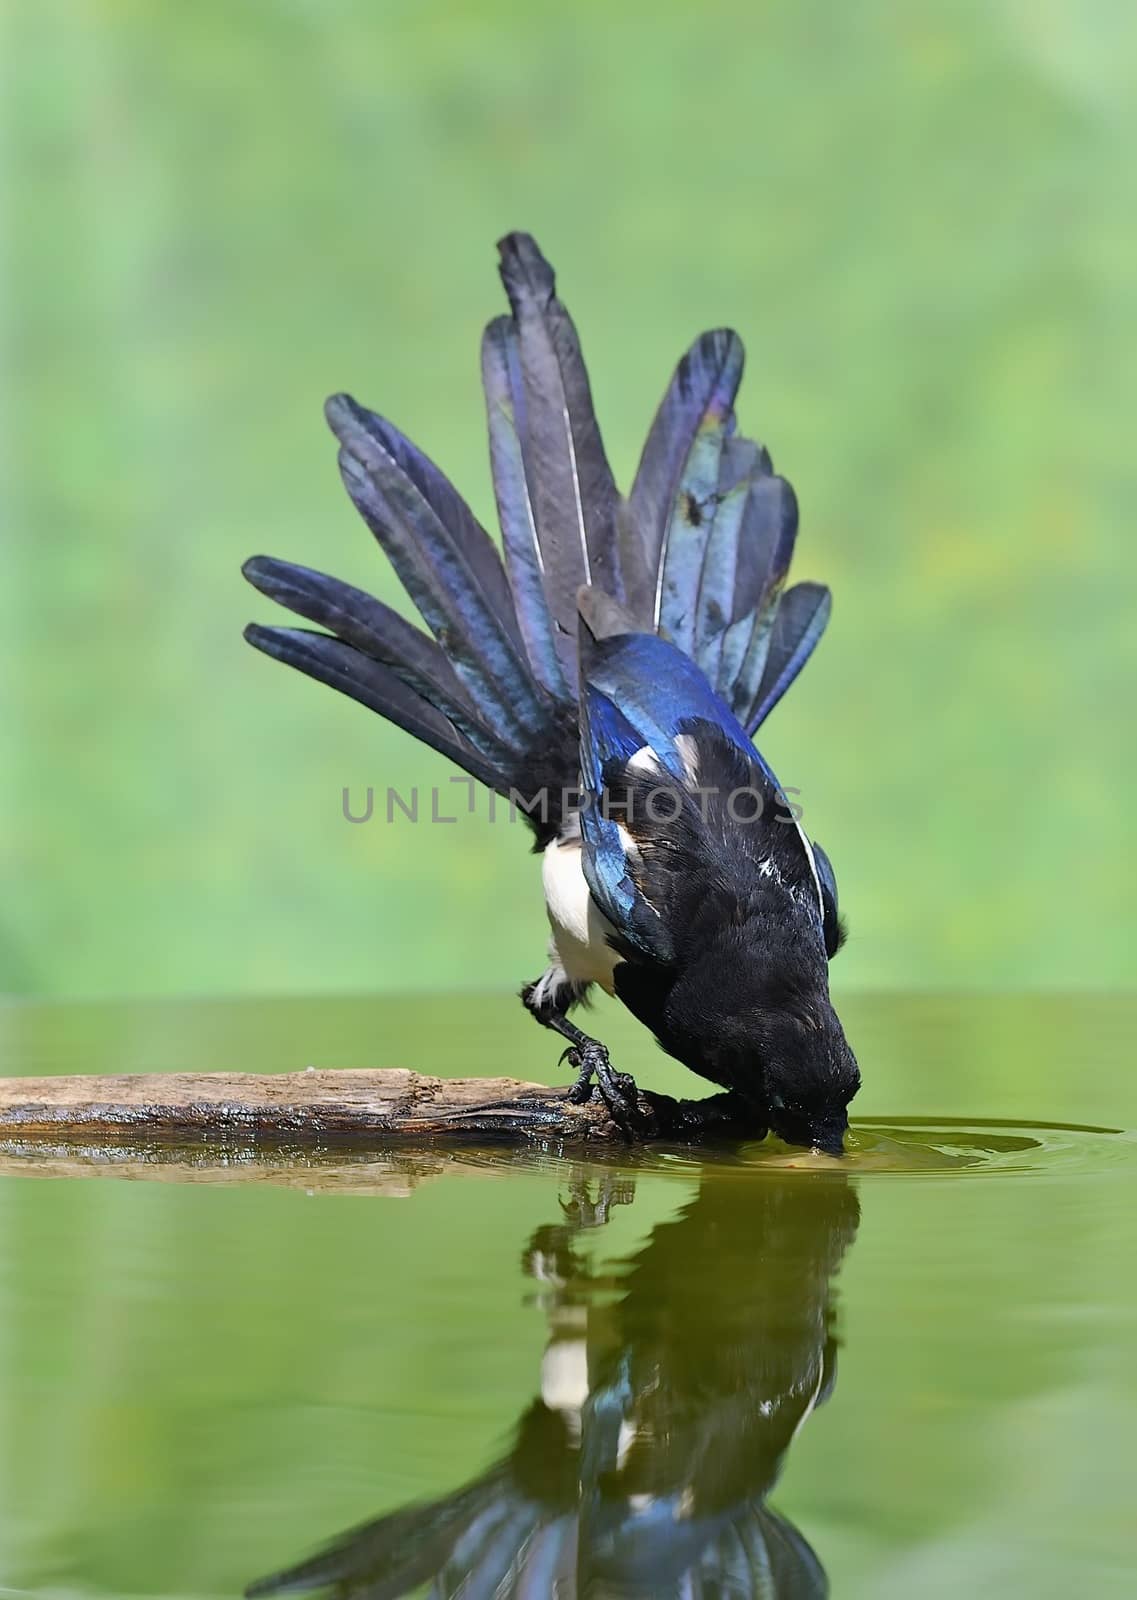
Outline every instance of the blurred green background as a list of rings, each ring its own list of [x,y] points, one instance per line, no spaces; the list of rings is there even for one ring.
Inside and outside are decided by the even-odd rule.
[[[240,582],[239,561],[256,550],[303,560],[395,597],[384,563],[341,491],[319,404],[343,387],[391,417],[444,466],[486,520],[492,513],[476,355],[482,324],[502,307],[492,245],[510,227],[537,233],[581,330],[611,459],[625,485],[673,360],[703,326],[732,323],[750,350],[739,414],[797,486],[804,511],[797,572],[834,585],[835,620],[815,662],[771,722],[763,747],[835,860],[853,933],[836,975],[841,986],[1096,985],[1129,979],[1134,929],[1132,828],[1137,371],[1137,14],[1122,0],[880,0],[643,6],[199,0],[197,4],[7,0],[0,43],[4,292],[0,310],[0,989],[82,995],[514,985],[540,967],[544,911],[521,829],[465,815],[454,825],[343,821],[341,791],[446,783],[446,765],[350,703],[252,654],[239,629],[269,608]]]

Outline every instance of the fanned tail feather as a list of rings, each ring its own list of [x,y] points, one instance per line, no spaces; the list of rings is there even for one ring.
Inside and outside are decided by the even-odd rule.
[[[629,516],[643,547],[650,591],[629,597],[630,607],[645,628],[655,631],[662,628],[684,649],[693,641],[693,604],[698,574],[713,514],[724,442],[734,426],[733,402],[742,374],[744,354],[740,339],[727,329],[702,335],[680,361],[650,429],[629,499]]]
[[[561,664],[553,620],[545,590],[545,569],[530,484],[534,466],[527,467],[523,442],[527,437],[525,403],[516,324],[503,315],[486,326],[482,348],[482,374],[486,401],[493,480],[507,568],[520,627],[534,674],[553,696],[568,699],[568,686]]]
[[[515,641],[520,641],[511,591],[497,548],[462,497],[440,470],[393,425],[344,394],[331,397],[325,406],[326,421],[346,453],[374,472],[382,485],[391,485],[416,531],[423,527],[423,507],[428,508],[467,567],[491,610]],[[414,492],[409,497],[405,492],[408,485]]]
[[[499,792],[508,792],[509,775],[459,731],[448,718],[402,681],[395,672],[332,636],[308,630],[248,624],[244,636],[255,648],[352,698],[397,725],[454,762],[465,771]]]
[[[452,1496],[433,1503],[402,1509],[352,1530],[308,1560],[248,1585],[245,1600],[328,1589],[341,1596],[366,1595],[369,1600],[397,1600],[428,1582],[438,1581],[453,1561],[459,1547],[474,1555],[479,1544],[489,1544],[518,1507],[500,1467]],[[528,1507],[530,1519],[536,1520],[536,1508]]]
[[[367,594],[327,575],[270,557],[252,557],[241,568],[247,580],[268,597],[328,631],[347,644],[395,672],[402,681],[450,719],[461,732],[478,744],[491,738],[490,731],[442,648],[390,607]]]
[[[733,437],[725,441],[720,466],[718,487],[695,596],[694,656],[711,682],[716,684],[724,631],[739,613],[748,608],[741,597],[746,591],[746,575],[754,565],[748,539],[743,539],[743,526],[756,482],[771,471],[767,454],[753,441]]]
[[[512,312],[488,324],[481,349],[492,469],[504,556],[441,471],[391,424],[343,394],[328,401],[327,419],[340,444],[340,469],[350,496],[387,555],[433,639],[377,599],[322,573],[265,557],[254,558],[244,570],[257,589],[327,632],[251,626],[246,635],[257,648],[367,705],[503,793],[537,769],[575,713],[578,693],[578,606],[598,638],[624,631],[662,634],[690,656],[751,735],[804,666],[829,617],[829,592],[814,583],[783,590],[798,528],[795,495],[760,445],[735,435],[734,402],[745,358],[738,335],[723,329],[701,335],[679,362],[652,424],[629,498],[620,500],[602,443],[576,329],[557,294],[553,270],[529,235],[514,232],[500,242],[500,271]]]
[[[827,612],[814,606],[809,621],[795,608],[783,623],[778,622],[783,588],[794,550],[798,509],[791,485],[774,472],[768,453],[758,443],[735,435],[734,402],[743,371],[741,340],[727,329],[702,335],[680,361],[652,425],[623,519],[623,537],[638,544],[640,577],[627,596],[628,609],[642,629],[661,633],[695,659],[717,691],[752,733],[804,664],[822,630]],[[777,670],[767,670],[776,639],[779,643]]]
[[[743,515],[741,537],[747,551],[747,563],[735,590],[736,620],[724,635],[717,667],[717,688],[744,724],[755,700],[768,657],[770,641],[796,539],[797,509],[792,489],[785,480],[771,474],[752,484]]]
[[[811,1546],[795,1526],[760,1500],[709,1516],[676,1519],[672,1507],[666,1521],[621,1507],[592,1533],[582,1524],[582,1507],[549,1505],[518,1491],[499,1470],[447,1500],[401,1510],[352,1531],[310,1559],[247,1586],[246,1600],[324,1591],[345,1599],[400,1600],[430,1584],[429,1594],[441,1600],[544,1600],[555,1594],[589,1596],[596,1600],[721,1600],[721,1596],[775,1595],[795,1600],[820,1600],[829,1592],[825,1572]]]
[[[831,609],[831,594],[826,586],[811,582],[803,582],[792,587],[783,596],[774,621],[768,656],[757,693],[749,712],[740,718],[752,736],[796,678],[818,642],[827,624]]]
[[[507,1461],[493,1466],[483,1477],[438,1501],[399,1510],[353,1529],[308,1559],[248,1585],[246,1600],[323,1590],[342,1597],[366,1596],[368,1600],[396,1600],[431,1584],[429,1593],[450,1600],[488,1600],[507,1595],[517,1600],[547,1600],[554,1592],[574,1592],[577,1555],[578,1516],[570,1497],[571,1485],[547,1498],[523,1490]]]
[[[407,466],[425,461],[395,431],[345,397],[336,397],[328,406],[329,422],[341,441],[340,468],[349,494],[391,561],[407,591],[479,705],[490,707],[501,728],[519,747],[540,734],[548,709],[530,670],[519,636],[512,600],[498,552],[453,490],[450,499],[424,492],[424,483],[433,490],[437,484]]]
[[[616,529],[618,496],[594,413],[589,382],[574,324],[556,295],[554,273],[529,234],[512,233],[499,243],[501,277],[511,305],[516,336],[517,362],[511,386],[532,511],[543,567],[544,589],[555,630],[556,646],[567,682],[576,683],[576,594],[582,585],[593,583],[622,600],[624,591]]]

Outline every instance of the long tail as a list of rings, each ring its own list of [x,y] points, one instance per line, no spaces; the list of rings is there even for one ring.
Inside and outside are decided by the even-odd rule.
[[[829,618],[829,590],[808,582],[783,590],[798,527],[795,497],[759,445],[735,436],[734,401],[744,363],[741,343],[732,332],[703,334],[681,360],[653,423],[630,496],[621,500],[605,455],[576,329],[556,294],[553,271],[530,236],[511,233],[500,245],[500,271],[513,314],[490,322],[481,349],[492,469],[505,558],[444,474],[392,425],[342,394],[328,402],[326,417],[340,444],[340,473],[355,505],[383,548],[433,638],[375,599],[322,573],[268,557],[253,557],[242,570],[254,587],[324,631],[250,624],[245,635],[255,647],[375,710],[502,794],[548,763],[547,751],[573,722],[577,695],[577,608],[583,587],[608,611],[611,627],[664,634],[690,654],[752,735],[803,667]]]
[[[602,1600],[715,1600],[721,1596],[821,1600],[829,1593],[825,1572],[814,1550],[795,1526],[759,1499],[716,1515],[676,1516],[675,1496],[662,1499],[658,1509],[669,1516],[631,1515],[618,1503],[609,1524],[595,1541],[583,1536],[579,1508],[552,1507],[524,1495],[503,1475],[473,1485],[447,1500],[395,1512],[351,1532],[313,1558],[248,1585],[245,1600],[320,1592],[340,1600],[396,1600],[429,1587],[430,1600],[545,1600],[554,1595]]]
[[[559,1577],[569,1594],[575,1561],[575,1519],[523,1494],[511,1482],[507,1471],[499,1467],[477,1482],[438,1502],[399,1510],[344,1535],[315,1557],[249,1585],[245,1592],[248,1600],[323,1590],[339,1600],[398,1600],[431,1584],[430,1595],[443,1600],[490,1600],[505,1593],[523,1600],[543,1600],[554,1592],[553,1579]],[[537,1580],[526,1588],[527,1575]]]

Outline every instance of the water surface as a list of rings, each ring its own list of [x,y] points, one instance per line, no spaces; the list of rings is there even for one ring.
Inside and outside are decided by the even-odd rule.
[[[589,1162],[535,1151],[229,1153],[119,1166],[109,1158],[68,1179],[59,1152],[0,1151],[1,1586],[12,1592],[232,1596],[332,1545],[333,1554],[294,1580],[383,1597],[439,1577],[440,1593],[551,1595],[560,1570],[596,1594],[927,1596],[1133,1593],[1137,1172],[1134,1002],[1113,998],[859,998],[842,1007],[866,1072],[850,1156],[842,1165],[770,1145],[620,1154]],[[508,1072],[553,1080],[556,1052],[506,998],[10,1008],[0,1013],[3,1068],[7,1073],[399,1065],[440,1072]],[[693,1087],[621,1018],[602,1018],[625,1066],[671,1093]]]

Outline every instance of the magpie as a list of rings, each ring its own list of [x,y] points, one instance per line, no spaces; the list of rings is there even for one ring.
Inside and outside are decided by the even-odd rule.
[[[614,1279],[609,1262],[591,1264],[582,1233],[605,1225],[612,1205],[635,1203],[633,1180],[606,1172],[597,1184],[577,1178],[558,1221],[537,1227],[523,1254],[523,1269],[537,1283],[549,1330],[537,1393],[521,1414],[506,1452],[484,1472],[435,1500],[398,1508],[343,1534],[311,1558],[248,1586],[251,1599],[320,1589],[345,1599],[390,1600],[426,1588],[438,1600],[483,1596],[611,1600],[709,1600],[713,1597],[822,1597],[829,1591],[821,1560],[801,1531],[768,1502],[795,1437],[835,1388],[837,1361],[833,1281],[858,1232],[859,1200],[843,1169],[804,1183],[793,1173],[726,1176],[721,1169],[708,1171],[698,1191],[677,1215],[658,1224]]]
[[[631,1133],[640,1112],[635,1081],[613,1067],[606,1048],[569,1018],[595,985],[617,997],[676,1059],[723,1089],[758,1133],[839,1155],[860,1073],[829,996],[828,965],[844,938],[832,866],[751,739],[811,656],[830,614],[830,591],[814,581],[785,585],[799,522],[795,494],[761,445],[736,433],[734,402],[745,358],[739,336],[723,329],[702,334],[679,362],[651,426],[629,496],[618,493],[599,431],[576,328],[556,292],[554,273],[531,236],[514,232],[499,242],[500,272],[512,314],[490,321],[481,345],[491,464],[504,556],[440,469],[389,422],[342,393],[326,404],[344,485],[430,631],[425,633],[379,600],[326,574],[274,558],[253,556],[242,569],[254,587],[322,630],[250,624],[244,634],[254,647],[355,699],[447,757],[526,816],[539,854],[551,934],[547,967],[521,994],[534,1018],[566,1039],[579,1102],[597,1086],[617,1121]]]

